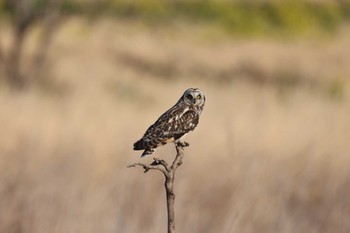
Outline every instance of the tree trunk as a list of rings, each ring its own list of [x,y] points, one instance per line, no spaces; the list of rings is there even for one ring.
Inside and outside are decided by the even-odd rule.
[[[175,233],[175,215],[174,211],[175,195],[173,190],[174,178],[174,174],[168,174],[171,176],[167,177],[166,176],[165,187],[166,191],[167,207],[168,226],[168,233]]]
[[[9,84],[13,87],[19,89],[23,88],[25,85],[25,81],[21,73],[20,61],[22,50],[24,38],[26,32],[26,28],[17,28],[15,34],[14,42],[12,46],[12,50],[9,59],[9,63],[7,68],[8,78]]]

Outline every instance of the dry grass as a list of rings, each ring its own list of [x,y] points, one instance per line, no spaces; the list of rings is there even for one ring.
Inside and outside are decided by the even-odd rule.
[[[127,164],[140,160],[139,153],[131,150],[133,142],[141,137],[147,127],[164,111],[173,104],[187,87],[198,86],[207,94],[207,104],[199,126],[187,140],[192,144],[186,151],[184,162],[178,173],[175,189],[177,195],[176,204],[177,227],[179,232],[243,232],[277,232],[281,233],[304,232],[350,232],[350,201],[350,173],[348,166],[350,159],[350,115],[348,86],[350,51],[347,43],[349,36],[345,32],[333,40],[281,42],[275,41],[235,41],[210,37],[198,28],[181,27],[175,30],[152,30],[136,24],[128,25],[104,21],[90,26],[76,19],[64,24],[51,50],[49,78],[55,82],[18,94],[1,87],[0,96],[0,173],[0,232],[62,232],[67,233],[85,232],[164,232],[166,228],[165,203],[162,176],[153,172],[143,176],[141,171],[126,169]],[[157,151],[157,156],[170,160],[174,155],[174,146],[168,145]],[[36,41],[34,36],[29,45]]]

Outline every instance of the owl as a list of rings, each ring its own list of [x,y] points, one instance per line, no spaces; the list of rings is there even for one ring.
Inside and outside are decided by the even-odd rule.
[[[161,115],[155,123],[149,127],[141,139],[134,143],[133,150],[144,150],[141,157],[152,154],[154,153],[157,147],[173,142],[178,146],[185,147],[190,145],[183,140],[185,135],[196,128],[202,111],[205,104],[205,97],[202,91],[197,88],[188,88],[174,106]]]

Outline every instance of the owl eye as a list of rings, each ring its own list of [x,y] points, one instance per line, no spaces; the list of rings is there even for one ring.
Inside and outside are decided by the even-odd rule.
[[[193,96],[189,94],[186,96],[186,97],[191,100],[192,98],[193,100]]]
[[[201,95],[199,95],[195,98],[200,99],[201,99]]]

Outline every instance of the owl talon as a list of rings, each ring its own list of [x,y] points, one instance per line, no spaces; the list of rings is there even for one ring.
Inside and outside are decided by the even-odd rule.
[[[177,144],[176,145],[183,148],[186,147],[188,147],[190,144],[186,142],[177,142]]]

